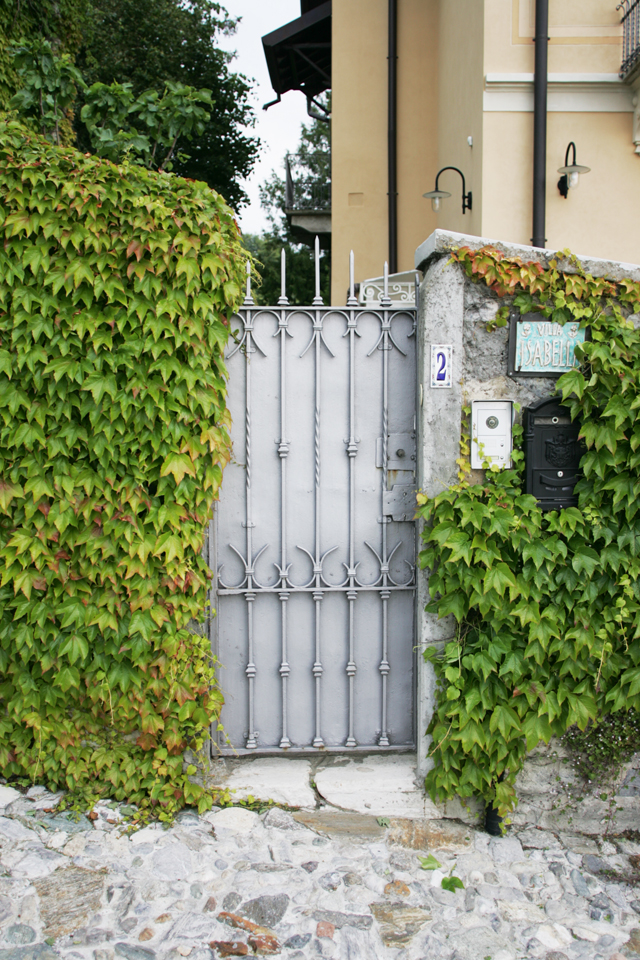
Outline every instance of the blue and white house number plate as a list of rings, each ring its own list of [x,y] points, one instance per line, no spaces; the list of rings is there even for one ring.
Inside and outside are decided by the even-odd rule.
[[[431,388],[451,388],[452,384],[452,345],[431,344]]]

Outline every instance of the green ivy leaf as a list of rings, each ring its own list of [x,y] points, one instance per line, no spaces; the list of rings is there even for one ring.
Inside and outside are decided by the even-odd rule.
[[[441,885],[442,889],[452,892],[455,892],[456,889],[464,889],[464,884],[458,877],[454,876],[448,877],[443,877],[441,881]]]

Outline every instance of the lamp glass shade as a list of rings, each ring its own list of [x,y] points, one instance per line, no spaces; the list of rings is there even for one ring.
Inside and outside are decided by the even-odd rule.
[[[591,168],[583,165],[573,164],[572,165],[568,165],[558,168],[558,173],[568,175],[569,177],[573,174],[582,174],[590,172]]]
[[[576,189],[579,185],[579,180],[580,174],[576,171],[572,171],[568,176],[568,186],[572,189]]]
[[[450,197],[451,193],[440,190],[434,190],[423,194],[424,198],[431,199],[432,208],[434,212],[438,212],[441,205],[441,199]]]

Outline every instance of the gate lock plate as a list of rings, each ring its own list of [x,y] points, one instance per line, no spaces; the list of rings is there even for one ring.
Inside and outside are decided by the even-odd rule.
[[[415,484],[395,484],[392,489],[383,492],[383,515],[399,522],[406,521],[413,521],[417,507]]]
[[[416,442],[414,433],[388,434],[387,447],[387,470],[395,470],[414,471],[416,467]],[[376,467],[383,468],[383,447],[382,438],[378,438],[376,445]]]

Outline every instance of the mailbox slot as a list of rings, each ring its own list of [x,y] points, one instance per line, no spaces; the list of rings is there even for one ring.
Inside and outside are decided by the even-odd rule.
[[[580,427],[578,422],[572,422],[566,408],[561,405],[558,398],[551,397],[523,410],[526,473],[525,492],[535,496],[542,510],[558,510],[578,504],[578,498],[574,492],[575,485],[582,476],[579,466],[584,446],[578,438]]]

